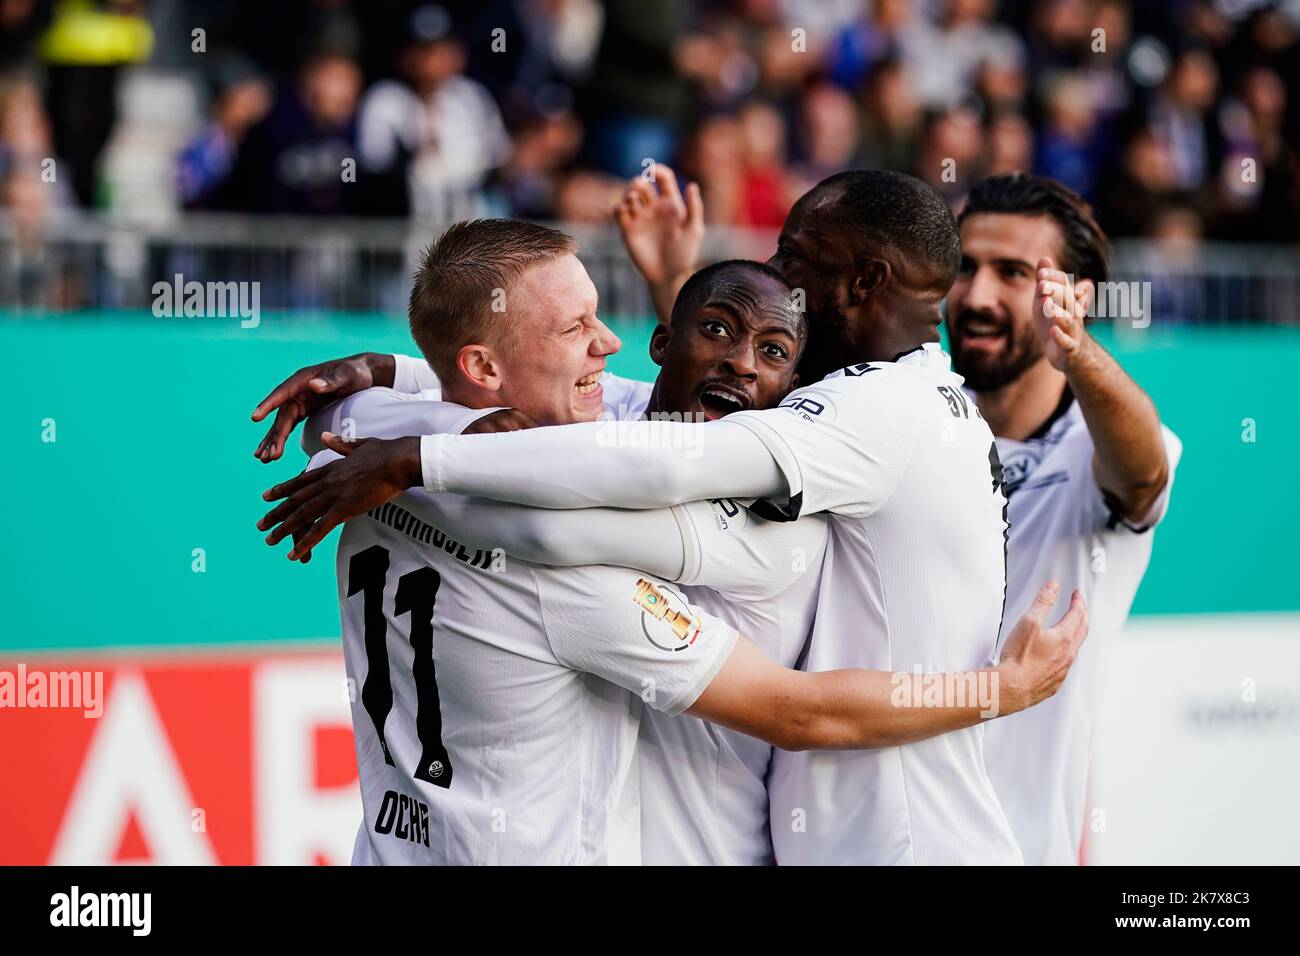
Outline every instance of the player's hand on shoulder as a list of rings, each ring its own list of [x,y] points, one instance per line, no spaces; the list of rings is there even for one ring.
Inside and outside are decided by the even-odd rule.
[[[394,439],[365,439],[345,441],[327,432],[322,437],[324,446],[346,457],[308,471],[265,492],[263,498],[268,501],[284,500],[257,523],[258,530],[269,531],[266,544],[274,546],[287,536],[293,536],[294,546],[289,555],[290,560],[304,560],[311,550],[336,526],[378,507],[411,487],[422,484],[419,436]]]
[[[328,361],[300,369],[281,383],[257,405],[252,414],[252,421],[261,422],[272,410],[277,410],[271,426],[253,454],[264,463],[276,460],[282,455],[285,445],[297,424],[328,404],[375,385],[392,386],[395,372],[393,355],[379,353],[361,353],[352,356]]]
[[[515,431],[538,427],[538,423],[522,412],[513,408],[505,408],[490,413],[480,418],[464,429],[463,434],[484,434]]]
[[[657,285],[673,281],[695,272],[704,235],[703,203],[698,184],[689,183],[684,196],[680,191],[674,171],[666,165],[654,164],[652,181],[640,176],[632,178],[622,199],[613,213],[632,261],[648,283]]]
[[[1055,694],[1066,678],[1088,631],[1088,621],[1086,603],[1080,590],[1073,591],[1068,611],[1053,627],[1046,627],[1046,617],[1056,603],[1060,592],[1059,583],[1049,582],[1040,589],[1030,608],[1018,621],[1005,642],[998,667],[998,714],[1005,715],[1030,707]]]

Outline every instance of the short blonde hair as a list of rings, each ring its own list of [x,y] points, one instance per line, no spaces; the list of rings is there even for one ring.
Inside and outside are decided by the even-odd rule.
[[[532,223],[506,219],[480,219],[455,223],[425,252],[411,291],[408,316],[412,336],[428,362],[441,379],[449,382],[457,373],[457,356],[465,345],[481,344],[508,349],[513,331],[505,315],[493,312],[494,301],[530,266],[576,252],[577,242],[564,232]]]

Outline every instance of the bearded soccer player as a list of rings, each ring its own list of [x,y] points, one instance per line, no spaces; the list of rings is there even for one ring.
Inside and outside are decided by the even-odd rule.
[[[1093,635],[1060,693],[1043,707],[988,727],[986,757],[990,774],[1029,864],[1078,863],[1086,810],[1087,775],[1102,699],[1105,660],[1111,643],[1122,627],[1151,556],[1153,529],[1165,515],[1181,444],[1161,422],[1152,401],[1087,331],[1086,316],[1108,274],[1106,239],[1083,200],[1061,184],[1041,177],[1017,174],[988,178],[973,189],[961,217],[962,268],[947,300],[947,321],[954,366],[996,436],[1009,494],[1008,616],[1018,614],[1033,598],[1032,582],[1048,576],[1080,590],[1088,597]]]

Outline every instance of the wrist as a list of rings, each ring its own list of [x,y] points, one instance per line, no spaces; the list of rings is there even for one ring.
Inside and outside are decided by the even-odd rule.
[[[390,388],[394,387],[396,374],[396,360],[393,354],[367,352],[361,356],[371,375],[373,385]]]
[[[1078,346],[1067,355],[1064,372],[1068,378],[1075,375],[1084,374],[1096,365],[1098,347],[1095,341],[1086,330],[1080,330]]]
[[[394,440],[394,453],[392,461],[393,481],[402,488],[423,487],[423,476],[421,450],[421,440],[419,436],[410,436]]]
[[[1003,716],[1019,712],[1028,706],[1027,696],[1018,679],[1018,669],[1008,664],[1001,664],[992,670],[996,683],[996,716]]]

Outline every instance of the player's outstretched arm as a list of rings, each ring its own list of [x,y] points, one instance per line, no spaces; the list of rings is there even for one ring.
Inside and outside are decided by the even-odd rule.
[[[623,508],[661,508],[697,500],[778,496],[789,493],[786,478],[763,440],[744,425],[724,420],[700,423],[665,421],[593,422],[482,436],[427,435],[421,438],[420,456],[424,487],[431,492],[455,492],[546,508],[618,507]],[[786,414],[775,411],[754,414]]]
[[[1087,632],[1087,612],[1081,592],[1074,592],[1069,610],[1053,628],[1045,628],[1045,617],[1059,596],[1059,584],[1046,584],[1010,635],[1000,665],[979,671],[950,674],[922,674],[859,670],[842,670],[806,673],[780,667],[742,637],[721,670],[687,712],[791,751],[814,749],[858,749],[904,745],[1027,708],[1053,695],[1064,680]]]
[[[374,439],[345,442],[332,435],[321,436],[325,446],[347,457],[273,487],[262,496],[268,501],[285,500],[262,519],[257,527],[272,532],[267,543],[274,544],[289,534],[300,540],[290,558],[314,547],[332,528],[421,484],[431,493],[451,492],[539,507],[571,509],[590,507],[659,508],[716,497],[753,498],[786,494],[786,479],[762,441],[745,427],[724,421],[698,424],[652,421],[589,423],[476,436],[427,435],[422,438]]]

